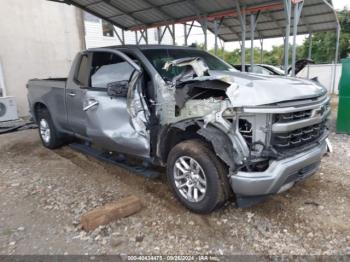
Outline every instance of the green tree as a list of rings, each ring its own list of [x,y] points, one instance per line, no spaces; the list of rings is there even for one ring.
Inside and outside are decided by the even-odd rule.
[[[336,41],[336,36],[335,32],[321,32],[317,33],[314,33],[312,37],[312,59],[317,63],[329,63],[334,60]],[[337,13],[341,27],[339,54],[340,58],[346,58],[350,53],[350,11],[345,8]],[[284,48],[283,44],[278,46],[273,46],[271,51],[263,51],[263,63],[274,65],[283,65],[284,61]],[[224,60],[231,64],[241,64],[241,53],[240,49],[236,49],[230,52],[225,51],[225,55]],[[297,60],[309,57],[308,56],[309,44],[308,38],[306,38],[301,46],[297,46]],[[255,63],[261,63],[260,56],[260,48],[254,48],[254,59]],[[250,48],[246,48],[246,63],[250,63]],[[292,58],[292,47],[289,50],[289,62]],[[222,58],[222,49],[218,49],[218,56]],[[214,55],[214,48],[209,51]]]
[[[312,39],[312,59],[317,63],[329,63],[335,60],[336,37],[336,32],[319,32],[313,34]],[[344,58],[348,56],[350,52],[350,12],[346,7],[344,9],[338,12],[338,18],[340,23],[341,29],[340,39],[339,46],[339,57]],[[302,57],[306,58],[308,57],[309,43],[308,39],[305,39],[302,45],[299,50],[302,55]]]

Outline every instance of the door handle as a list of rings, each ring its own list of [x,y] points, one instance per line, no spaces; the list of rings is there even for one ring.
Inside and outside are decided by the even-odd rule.
[[[88,100],[88,105],[83,108],[84,111],[86,111],[93,107],[98,105],[99,103],[98,101],[94,100]]]
[[[74,97],[76,96],[76,94],[71,92],[72,93],[68,93],[69,96]]]

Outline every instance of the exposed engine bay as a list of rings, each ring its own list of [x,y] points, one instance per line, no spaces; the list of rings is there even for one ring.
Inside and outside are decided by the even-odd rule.
[[[243,83],[237,83],[233,74],[222,75],[210,72],[204,61],[197,57],[189,57],[168,62],[164,65],[164,69],[168,70],[172,67],[183,67],[182,72],[171,80],[167,89],[172,91],[174,96],[174,114],[165,120],[169,124],[186,130],[187,126],[198,125],[198,134],[211,141],[218,156],[229,166],[232,174],[238,171],[255,172],[261,172],[267,169],[271,160],[284,158],[302,151],[311,144],[325,138],[327,134],[325,126],[321,128],[313,127],[301,132],[298,130],[294,133],[285,136],[280,134],[278,138],[287,140],[284,146],[291,150],[280,150],[280,145],[277,141],[276,135],[272,132],[273,125],[280,123],[279,116],[287,116],[293,113],[275,114],[275,112],[284,111],[283,104],[278,101],[282,98],[275,96],[266,96],[265,89],[263,93],[254,87],[255,76]],[[284,120],[287,126],[288,120],[295,121],[311,116],[311,109],[308,114],[296,112],[296,118]],[[217,135],[211,135],[214,128],[223,132],[228,139],[218,141]],[[328,106],[324,92],[318,99]],[[233,150],[225,150],[227,141],[232,145]],[[325,110],[322,118],[326,118],[330,110]],[[312,99],[304,101],[312,103]],[[294,138],[299,134],[299,139]]]

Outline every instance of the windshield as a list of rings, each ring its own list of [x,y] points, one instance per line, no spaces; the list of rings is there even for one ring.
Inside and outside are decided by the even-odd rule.
[[[181,73],[184,67],[172,66],[167,72],[163,67],[166,62],[171,61],[182,58],[191,57],[198,57],[202,59],[208,66],[209,70],[232,71],[238,71],[222,60],[206,52],[201,50],[191,49],[165,49],[150,49],[142,50],[143,53],[152,64],[164,80],[170,80]]]

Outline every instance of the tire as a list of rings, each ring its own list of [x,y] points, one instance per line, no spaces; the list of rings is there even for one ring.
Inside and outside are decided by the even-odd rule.
[[[64,144],[63,136],[59,134],[59,133],[55,127],[52,120],[49,111],[45,108],[41,108],[43,109],[39,109],[37,116],[37,121],[39,133],[42,143],[44,146],[50,149],[54,149],[60,147]]]
[[[227,177],[228,169],[217,157],[209,147],[208,145],[198,140],[187,140],[176,145],[170,152],[167,161],[167,177],[173,192],[179,201],[187,208],[196,213],[209,213],[224,204],[227,200],[231,192]],[[191,193],[192,197],[189,197],[188,192],[192,186]],[[192,166],[192,168],[187,168],[183,161],[187,162],[187,166]],[[185,176],[184,173],[187,173],[187,178],[181,178]],[[187,170],[195,170],[192,173]],[[195,192],[197,186],[197,197]]]

